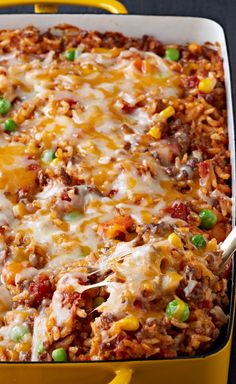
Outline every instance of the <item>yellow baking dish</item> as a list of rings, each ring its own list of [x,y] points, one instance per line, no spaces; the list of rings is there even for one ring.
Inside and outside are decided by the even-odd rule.
[[[231,296],[229,314],[229,321],[226,329],[222,333],[214,349],[203,355],[191,358],[181,358],[156,360],[138,360],[106,362],[101,361],[93,362],[65,363],[0,363],[0,383],[8,383],[25,384],[29,383],[40,384],[63,384],[67,382],[73,383],[100,384],[141,384],[145,383],[152,384],[181,384],[185,383],[198,384],[226,384],[227,380],[231,346],[235,304],[235,277],[232,271],[231,286]],[[75,24],[85,29],[119,31],[127,35],[137,36],[141,34],[150,34],[165,42],[185,43],[187,40],[202,43],[206,41],[217,41],[221,44],[224,63],[227,98],[229,143],[232,157],[233,193],[235,198],[235,160],[236,156],[235,149],[234,126],[229,65],[226,41],[222,27],[210,19],[178,17],[112,15],[59,15],[51,14],[57,12],[57,5],[65,2],[61,0],[48,0],[46,5],[42,0],[38,0],[35,10],[36,13],[50,13],[45,15],[0,15],[1,28],[11,28],[22,27],[28,24],[32,24],[44,31],[50,26],[62,23]],[[67,0],[67,4],[91,6],[104,9],[113,13],[126,14],[127,10],[121,3],[115,0]],[[0,7],[32,4],[32,0],[0,0]],[[233,207],[233,219],[235,223],[235,207]]]

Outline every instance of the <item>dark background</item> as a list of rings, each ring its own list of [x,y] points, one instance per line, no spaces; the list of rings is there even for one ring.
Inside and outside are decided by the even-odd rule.
[[[229,47],[230,58],[233,78],[234,91],[236,88],[236,0],[122,0],[122,2],[127,8],[130,14],[141,14],[164,15],[194,16],[210,18],[220,23],[224,27]],[[236,384],[236,345],[235,341],[236,335],[236,323],[235,325],[234,346],[232,351],[229,378],[228,384]],[[79,8],[71,6],[63,6],[59,8],[59,10],[66,13],[83,13],[87,12],[96,13],[104,12],[97,9],[87,8]],[[0,13],[31,13],[34,9],[28,5],[27,7],[9,8],[0,9]],[[141,29],[139,33],[143,33]]]

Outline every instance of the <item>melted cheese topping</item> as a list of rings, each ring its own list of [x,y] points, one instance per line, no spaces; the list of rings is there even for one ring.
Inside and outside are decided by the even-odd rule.
[[[96,232],[98,225],[114,216],[114,206],[124,203],[135,218],[134,212],[138,210],[138,223],[150,223],[151,214],[158,211],[148,200],[149,195],[163,196],[165,192],[159,181],[166,178],[158,164],[150,157],[148,159],[158,176],[151,176],[149,171],[139,174],[136,167],[144,165],[147,160],[141,153],[132,155],[129,151],[122,149],[125,143],[133,142],[135,136],[145,134],[155,121],[155,115],[148,110],[147,106],[135,108],[130,114],[125,111],[126,103],[132,109],[138,98],[166,97],[180,93],[176,76],[161,58],[153,54],[132,50],[123,52],[117,57],[110,57],[109,53],[82,53],[72,66],[68,61],[59,66],[53,59],[53,53],[49,53],[47,62],[36,59],[29,62],[19,55],[12,56],[6,67],[11,83],[16,86],[14,95],[24,101],[11,114],[21,123],[15,135],[22,137],[19,144],[2,144],[0,155],[0,186],[2,190],[2,200],[5,207],[2,217],[3,221],[11,222],[15,231],[24,230],[27,235],[38,244],[47,244],[50,257],[59,257],[64,253],[69,256],[82,253],[84,248],[96,250],[100,242]],[[54,200],[60,196],[66,186],[56,181],[33,194],[34,204],[38,209],[34,213],[29,212],[18,220],[13,220],[11,206],[17,199],[17,194],[20,189],[35,189],[36,171],[32,165],[43,166],[39,157],[43,150],[51,149],[56,150],[64,141],[79,157],[79,161],[67,163],[67,171],[75,171],[85,180],[86,184],[95,186],[104,194],[115,191],[114,198],[101,197],[88,191],[86,199],[88,202],[84,208],[83,217],[69,223],[66,230],[55,223],[50,212]],[[52,174],[59,172],[64,158],[59,156],[56,160],[49,162],[46,166]],[[144,63],[152,67],[150,71],[142,72],[135,67],[136,55],[141,57]],[[139,207],[132,203],[132,199],[139,195],[145,196]],[[134,132],[130,136],[122,132],[121,128],[125,123]],[[71,100],[77,103],[70,116],[67,111]],[[3,133],[3,138],[8,141],[9,136]],[[10,200],[6,200],[6,192],[9,193]]]
[[[39,306],[34,323],[31,360],[38,361],[39,347],[42,342],[50,344],[55,341],[53,334],[56,326],[66,336],[74,330],[75,309],[65,302],[65,294],[79,294],[81,298],[84,292],[102,288],[106,289],[107,298],[96,310],[104,315],[111,313],[119,319],[132,312],[142,320],[149,317],[160,317],[160,311],[147,308],[145,312],[135,306],[135,301],[141,299],[149,281],[159,299],[162,295],[173,295],[182,277],[174,269],[176,253],[182,257],[183,250],[176,250],[167,239],[168,232],[158,238],[153,232],[140,244],[136,244],[135,236],[150,225],[168,226],[172,229],[186,226],[186,222],[177,216],[171,217],[165,210],[173,201],[190,200],[192,196],[199,196],[199,183],[194,179],[191,189],[183,194],[174,188],[174,180],[167,174],[160,158],[168,162],[171,150],[177,157],[176,147],[167,140],[156,141],[148,132],[160,123],[160,115],[156,112],[158,100],[172,105],[175,98],[181,97],[180,74],[171,70],[169,61],[151,53],[141,52],[134,49],[120,52],[108,50],[80,54],[73,63],[52,52],[35,59],[16,53],[0,57],[8,85],[4,96],[15,102],[8,116],[17,122],[17,132],[4,133],[3,125],[5,117],[0,117],[1,131],[0,164],[0,226],[5,227],[6,237],[1,238],[1,259],[6,253],[7,264],[3,264],[2,281],[7,287],[0,286],[0,321],[12,305],[8,287],[16,294],[15,302],[25,300],[24,281],[33,282],[41,272],[51,274],[55,280],[55,289],[50,299],[46,298]],[[12,321],[0,328],[0,346],[12,341],[11,336],[12,328],[17,324],[24,324],[28,312],[20,306],[19,314],[12,312]],[[86,272],[70,271],[70,267],[88,255]],[[89,279],[94,274],[100,275],[98,283],[90,283]],[[166,259],[170,261],[167,269],[163,272],[161,265]],[[193,280],[186,289],[187,294],[196,286]],[[109,223],[114,223],[115,231],[106,232]],[[147,149],[156,147],[158,155],[153,155]],[[126,218],[123,223],[116,223],[117,217]],[[189,261],[192,256],[191,252],[186,257]],[[108,340],[110,336],[105,335],[103,340]],[[42,158],[46,152],[49,159]],[[132,230],[133,225],[138,233]]]

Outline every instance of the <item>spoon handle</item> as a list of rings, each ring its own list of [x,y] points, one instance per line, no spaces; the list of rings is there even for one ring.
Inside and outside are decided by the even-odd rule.
[[[222,264],[225,264],[227,261],[229,259],[236,249],[236,225],[221,245],[220,248],[222,252],[223,250],[222,260]]]

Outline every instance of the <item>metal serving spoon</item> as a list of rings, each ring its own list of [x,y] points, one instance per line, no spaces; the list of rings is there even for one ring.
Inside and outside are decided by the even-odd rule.
[[[222,257],[221,269],[223,267],[232,255],[236,250],[236,225],[224,241],[220,246],[220,250],[223,252]]]

